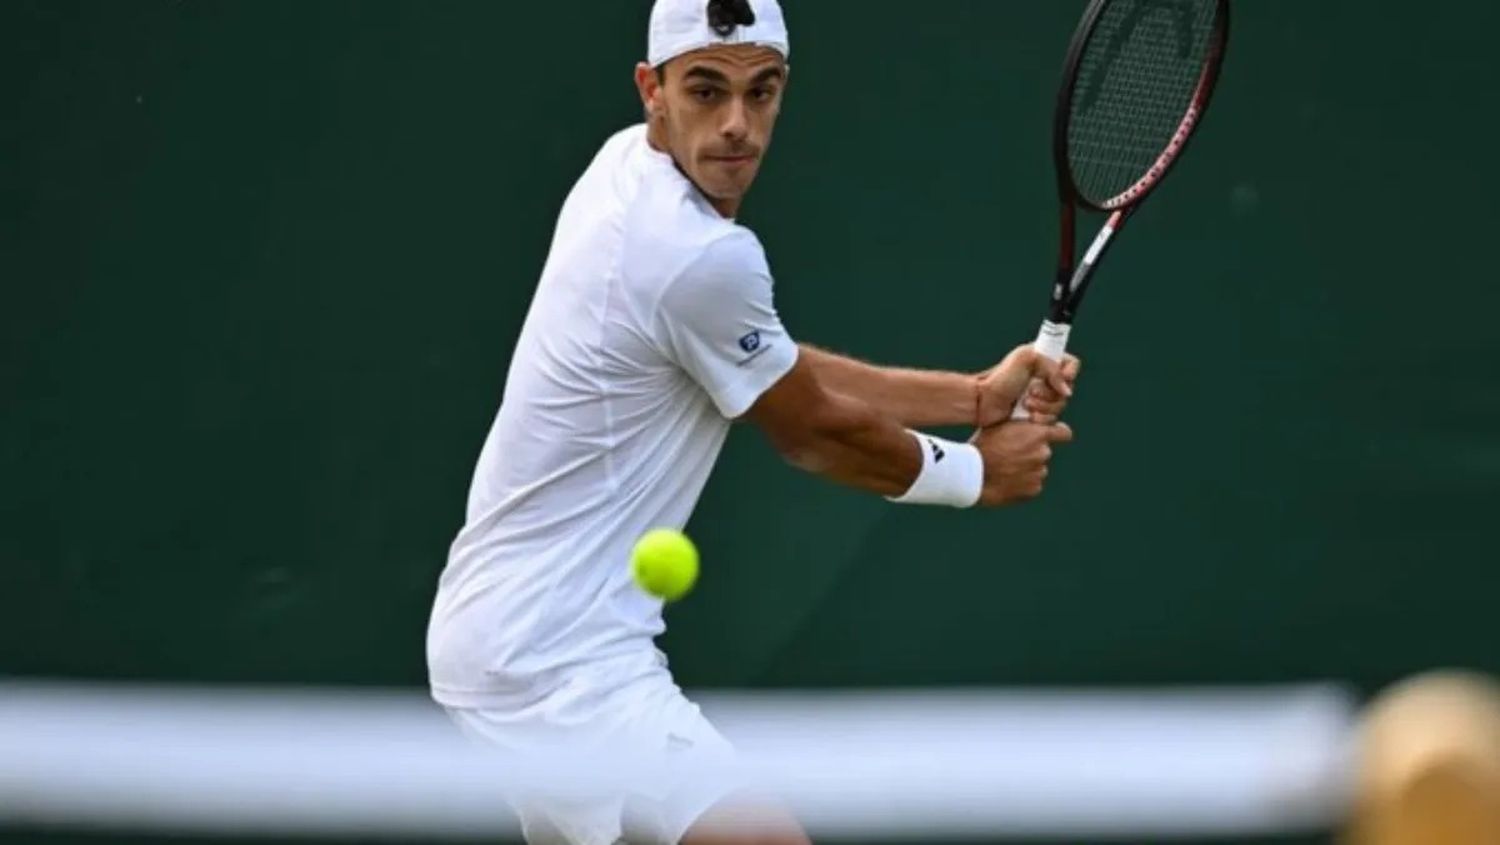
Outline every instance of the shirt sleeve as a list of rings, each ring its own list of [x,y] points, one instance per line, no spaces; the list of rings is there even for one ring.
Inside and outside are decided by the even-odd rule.
[[[667,355],[703,387],[724,417],[733,419],[744,414],[760,395],[790,370],[797,358],[797,349],[781,322],[773,304],[773,281],[760,244],[748,230],[738,230],[715,241],[665,289],[656,316]]]

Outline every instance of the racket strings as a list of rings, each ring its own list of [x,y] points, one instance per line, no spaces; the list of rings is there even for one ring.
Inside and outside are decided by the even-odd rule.
[[[1068,161],[1079,194],[1101,207],[1130,189],[1146,175],[1171,142],[1191,105],[1213,39],[1218,5],[1216,0],[1117,0],[1105,7],[1080,57],[1073,94],[1067,140]]]

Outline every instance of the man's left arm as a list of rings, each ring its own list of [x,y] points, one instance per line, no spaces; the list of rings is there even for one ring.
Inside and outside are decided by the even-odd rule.
[[[976,375],[953,372],[881,367],[802,343],[799,351],[813,366],[819,380],[831,390],[860,399],[910,428],[950,425],[974,425],[978,419],[979,380]]]
[[[1060,365],[1042,366],[1047,378],[1029,385],[1031,345],[1019,347],[992,369],[977,374],[878,366],[802,343],[798,349],[816,369],[818,379],[834,391],[860,399],[911,428],[952,425],[988,426],[1005,421],[1018,398],[1026,391],[1028,408],[1037,422],[1053,422],[1066,404],[1079,368],[1078,359],[1068,355]]]

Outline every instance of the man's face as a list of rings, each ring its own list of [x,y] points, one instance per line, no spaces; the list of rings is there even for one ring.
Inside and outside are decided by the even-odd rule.
[[[655,137],[666,146],[678,165],[710,199],[736,207],[753,182],[771,138],[787,76],[787,67],[779,52],[754,45],[724,45],[687,53],[664,64],[659,73],[646,67],[638,68],[637,81],[648,109]]]

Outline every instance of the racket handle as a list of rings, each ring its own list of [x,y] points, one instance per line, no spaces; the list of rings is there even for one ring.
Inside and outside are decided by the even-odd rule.
[[[1033,345],[1038,353],[1053,361],[1061,361],[1065,353],[1071,329],[1071,324],[1060,324],[1047,320],[1042,323],[1038,336]],[[1017,403],[1011,414],[1012,420],[1030,420],[1030,412],[1024,408],[1025,393]],[[1027,393],[1031,389],[1028,384]]]

